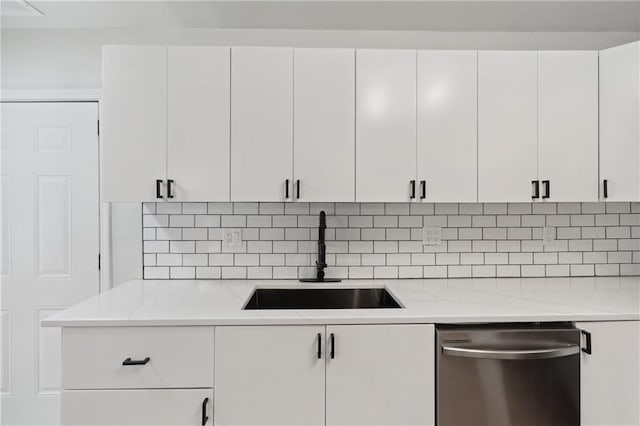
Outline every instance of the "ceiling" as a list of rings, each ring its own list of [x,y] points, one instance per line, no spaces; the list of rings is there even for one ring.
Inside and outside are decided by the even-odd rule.
[[[44,15],[29,13],[24,16],[10,12],[21,0],[3,0],[1,24],[3,28],[62,28],[66,29],[129,28],[145,29],[150,28],[220,28],[346,30],[448,31],[589,32],[640,32],[640,1],[478,1],[459,1],[455,0],[437,1],[371,1],[361,0],[339,1],[247,1],[243,0],[225,1],[91,1],[55,1],[29,0],[31,4]]]

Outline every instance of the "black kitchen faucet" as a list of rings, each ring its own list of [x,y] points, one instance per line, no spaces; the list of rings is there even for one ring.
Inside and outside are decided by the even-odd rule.
[[[300,279],[301,282],[340,282],[340,279],[330,278],[325,278],[325,274],[324,270],[327,266],[326,259],[326,246],[325,241],[326,219],[326,215],[324,211],[321,211],[319,215],[318,242],[318,257],[316,263],[317,272],[315,278],[310,278]]]

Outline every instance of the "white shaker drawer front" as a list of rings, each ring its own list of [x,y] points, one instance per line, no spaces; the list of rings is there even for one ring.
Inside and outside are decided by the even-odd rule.
[[[62,337],[63,389],[101,389],[213,387],[214,375],[214,327],[80,327],[78,328],[64,328]]]
[[[209,426],[213,424],[213,389],[180,389],[178,390],[81,390],[63,391],[61,401],[61,425],[66,426],[96,426],[100,425],[109,426],[171,425],[182,426],[189,425],[198,426],[202,425]]]

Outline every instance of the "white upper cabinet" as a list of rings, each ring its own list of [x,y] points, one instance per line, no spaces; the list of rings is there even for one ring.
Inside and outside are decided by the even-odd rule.
[[[292,199],[293,189],[293,48],[275,48],[240,47],[232,48],[231,65],[231,201],[280,201]]]
[[[419,189],[418,200],[441,202],[477,202],[477,51],[419,51],[417,59],[417,98],[418,102],[417,135],[417,174]]]
[[[103,201],[156,201],[156,182],[160,181],[160,195],[165,195],[167,124],[167,48],[159,46],[104,46],[103,51],[103,90],[101,118],[101,178],[102,182],[101,197]]]
[[[168,48],[168,162],[167,179],[172,180],[171,195],[175,201],[228,201],[230,188],[230,107],[230,49],[222,47],[197,47],[177,46]]]
[[[416,180],[416,50],[357,50],[356,55],[356,200],[360,202],[405,202],[411,200],[413,185],[417,196]]]
[[[480,202],[530,202],[532,194],[532,181],[537,179],[537,51],[479,51],[478,56],[478,196]]]
[[[600,159],[601,199],[616,201],[640,201],[640,41],[605,50],[600,52]]]
[[[591,345],[583,344],[583,351],[581,355],[580,383],[581,395],[581,425],[590,426],[627,426],[640,424],[640,411],[638,406],[640,399],[640,321],[612,321],[610,322],[594,322],[576,323],[576,326],[588,334]]]
[[[346,202],[355,201],[355,51],[351,49],[294,49],[294,175],[296,183],[293,198],[302,201]]]
[[[541,199],[563,202],[572,201],[597,201],[598,197],[598,51],[540,51],[538,58],[538,177],[541,182]]]

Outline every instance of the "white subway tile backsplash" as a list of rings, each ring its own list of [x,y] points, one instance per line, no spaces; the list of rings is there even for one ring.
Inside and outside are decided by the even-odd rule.
[[[447,273],[448,277],[455,278],[468,278],[472,276],[472,271],[470,265],[451,265],[447,267]]]
[[[485,215],[502,215],[507,214],[508,209],[507,208],[507,204],[505,203],[487,203],[485,204],[484,205],[484,210],[483,210]]]
[[[327,276],[343,278],[497,277],[580,276],[636,275],[640,273],[640,203],[447,203],[441,204],[421,203],[170,203],[143,203],[143,272],[146,279],[188,278],[207,279],[291,279],[314,276],[317,247],[318,212],[323,209],[327,214],[326,244],[327,248]],[[422,226],[440,226],[442,242],[437,245],[422,245]],[[241,228],[242,241],[239,248],[222,246],[224,228]],[[542,240],[542,226],[550,226],[555,233],[555,240],[544,246]]]
[[[473,265],[472,268],[472,276],[475,277],[495,277],[496,275],[496,266],[494,265]]]
[[[169,226],[172,227],[194,227],[195,221],[195,215],[186,215],[176,214],[174,215],[170,215]]]
[[[285,203],[285,215],[308,215],[310,210],[309,203],[303,202],[297,202],[293,203]]]

